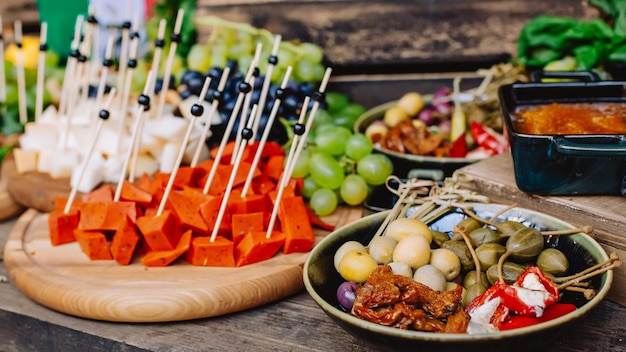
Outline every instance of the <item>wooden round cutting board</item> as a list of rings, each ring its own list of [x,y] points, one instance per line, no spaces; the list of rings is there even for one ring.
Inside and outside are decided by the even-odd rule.
[[[50,243],[47,220],[49,215],[30,208],[18,219],[9,236],[4,251],[4,262],[12,282],[27,296],[34,301],[53,310],[80,317],[115,322],[166,322],[211,317],[248,309],[286,297],[303,288],[302,267],[309,253],[279,254],[269,260],[237,268],[193,266],[181,259],[167,267],[144,267],[138,259],[126,266],[118,264],[114,261],[91,261],[81,251],[77,242],[55,246]],[[361,208],[342,208],[324,220],[339,227],[361,217]],[[320,240],[329,232],[316,229],[316,241]]]

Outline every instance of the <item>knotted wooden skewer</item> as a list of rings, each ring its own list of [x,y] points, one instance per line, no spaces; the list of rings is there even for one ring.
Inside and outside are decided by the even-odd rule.
[[[172,68],[176,53],[177,47],[181,40],[181,36],[180,32],[184,15],[184,9],[180,8],[177,13],[176,20],[173,32],[171,36],[171,41],[167,59],[163,77],[162,88],[159,95],[156,116],[158,118],[162,116],[163,111],[165,103],[165,99],[169,85]]]
[[[249,139],[254,137],[252,130],[253,125],[256,114],[257,105],[253,105],[252,112],[250,118],[246,126],[242,131],[243,137],[240,148],[241,148],[241,152],[237,154],[235,162],[233,166],[227,186],[225,190],[216,221],[213,228],[210,241],[214,242],[216,238],[227,207],[229,198],[232,190],[239,166],[243,157],[244,151]]]
[[[116,92],[114,87],[110,93],[108,97],[107,101],[105,105],[100,111],[98,115],[99,118],[96,124],[96,128],[95,132],[94,137],[91,143],[78,177],[75,184],[72,187],[67,201],[64,208],[64,214],[68,214],[70,211],[73,202],[77,194],[77,190],[81,183],[85,173],[88,167],[89,162],[92,156],[100,135],[104,121],[108,120],[110,114],[109,109]]]
[[[15,38],[15,43],[17,48],[16,55],[17,80],[18,90],[19,119],[22,124],[27,123],[26,92],[25,79],[24,64],[24,60],[22,46],[22,24],[20,20],[16,20],[14,24]]]
[[[294,127],[294,135],[290,149],[287,158],[285,168],[283,172],[282,177],[278,183],[277,195],[275,199],[266,234],[266,238],[270,238],[275,224],[284,190],[289,178],[291,177],[290,169],[290,165],[296,161],[294,159],[299,139],[305,134],[305,118],[308,111],[308,108],[310,97],[306,96],[303,102],[301,111],[298,122]]]
[[[284,90],[288,84],[292,68],[293,67],[289,66],[284,76],[281,86],[276,92],[276,97],[262,136],[260,139],[258,147],[249,172],[241,192],[241,197],[244,198],[247,194],[252,182],[254,174],[261,157],[272,126],[277,115],[284,96]],[[257,119],[261,118],[257,113]]]
[[[255,53],[253,60],[255,64],[253,69],[253,73],[250,79],[249,84],[251,88],[250,92],[245,95],[243,105],[241,110],[241,114],[240,121],[244,121],[247,117],[249,108],[251,103],[252,93],[254,89],[255,85],[256,78],[258,77],[258,63],[260,58],[260,54],[263,46],[259,43],[256,48]],[[244,127],[244,123],[240,123],[238,130],[235,136],[235,140],[232,158],[231,157],[230,164],[233,165],[235,157],[239,151],[239,147],[241,139],[242,131]],[[261,111],[263,107],[259,105]]]
[[[274,43],[272,49],[271,54],[268,58],[268,65],[266,71],[265,76],[259,98],[258,106],[259,106],[255,123],[254,130],[258,131],[261,118],[265,105],[270,86],[274,68],[278,61],[277,55],[282,37],[280,35],[276,35],[274,39]],[[254,142],[251,139],[250,143]],[[267,125],[271,127],[271,124]]]
[[[148,76],[144,86],[143,94],[138,97],[138,105],[135,114],[135,122],[131,137],[130,146],[133,146],[139,133],[139,129],[144,113],[150,109],[150,97],[147,95],[152,87],[150,85],[152,72],[148,72]],[[129,147],[123,165],[114,196],[114,201],[119,201],[121,194],[122,188],[131,160],[133,148]]]
[[[47,47],[47,23],[42,21],[40,32],[40,39],[37,70],[36,95],[35,115],[34,120],[35,122],[39,119],[42,113],[43,109],[44,90],[45,70],[45,62]]]
[[[243,82],[240,83],[238,88],[239,92],[234,106],[230,116],[219,146],[212,166],[204,186],[203,189],[203,194],[207,194],[213,181],[224,150],[227,143],[235,121],[236,120],[245,95],[249,93],[251,89],[249,82],[257,63],[253,60],[251,63]]]
[[[206,139],[213,120],[215,114],[218,110],[220,104],[223,97],[223,93],[224,89],[229,77],[230,73],[230,67],[225,67],[222,72],[222,73],[217,89],[213,93],[213,98],[210,110],[205,121],[205,124],[203,129],[198,143],[194,152],[190,166],[195,167],[198,163],[204,142]]]
[[[130,40],[131,21],[132,5],[132,0],[126,0],[126,4],[125,19],[120,26],[121,28],[121,40],[119,60],[118,81],[116,86],[120,88],[124,86],[124,80],[125,80],[128,57],[129,44]]]
[[[84,18],[82,15],[78,15],[75,25],[74,32],[74,36],[71,45],[71,51],[67,61],[59,105],[59,111],[58,113],[59,117],[68,116],[68,108],[71,92],[70,90],[74,88],[74,84],[73,77],[75,77],[76,66],[78,58],[80,55],[79,49],[81,30]],[[65,148],[65,141],[62,141],[62,147]],[[66,134],[62,137],[65,138]]]
[[[236,157],[239,152],[239,147],[241,139],[242,132],[245,127],[243,123],[247,119],[253,91],[254,89],[256,78],[254,73],[249,82],[251,89],[249,93],[245,95],[244,100],[241,111],[240,118],[239,117],[240,123],[238,129],[236,133],[232,156],[230,162],[231,165],[233,165]]]
[[[197,103],[192,105],[190,113],[191,112],[192,117],[190,120],[189,125],[178,152],[177,159],[171,172],[158,209],[156,215],[159,216],[163,213],[167,199],[173,187],[176,176],[182,162],[187,144],[188,144],[189,139],[198,118],[202,116],[204,112],[204,108],[202,102],[208,90],[211,79],[212,78],[208,77],[205,80],[200,96]]]
[[[121,108],[120,113],[119,137],[117,148],[117,156],[121,153],[123,141],[122,137],[125,133],[126,129],[126,122],[128,111],[128,103],[134,72],[137,65],[137,61],[136,57],[139,43],[139,38],[133,38],[131,45],[130,52],[128,56],[125,81],[122,92]],[[146,85],[150,86],[151,82],[146,82]]]
[[[151,69],[153,73],[152,78],[155,81],[157,80],[162,51],[165,44],[164,38],[166,26],[167,21],[165,19],[161,19],[159,23],[158,32],[157,37],[154,42],[154,51]],[[167,89],[168,87],[162,86],[161,90]],[[151,85],[156,84],[152,81]],[[150,96],[153,96],[152,91]]]
[[[101,71],[96,96],[96,106],[100,106],[105,90],[106,86],[107,77],[109,69],[113,66],[113,55],[114,37],[110,36],[107,42],[107,45],[105,51],[105,55],[101,67]]]

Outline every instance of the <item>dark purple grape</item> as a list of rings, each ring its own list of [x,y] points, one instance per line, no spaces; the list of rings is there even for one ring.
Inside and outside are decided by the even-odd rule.
[[[179,94],[181,98],[183,100],[188,98],[194,94],[188,89],[183,89]]]
[[[204,74],[198,71],[192,70],[188,70],[182,75],[181,80],[181,84],[189,86],[189,81],[193,79],[198,79],[202,81],[204,81],[205,76],[204,75]]]
[[[351,311],[353,306],[357,288],[359,284],[352,282],[346,281],[339,285],[337,292],[337,299],[340,306],[343,309],[347,312]]]
[[[187,81],[187,89],[194,95],[200,95],[201,92],[204,84],[204,78],[192,78]]]
[[[155,82],[154,93],[158,93],[162,90],[163,82],[163,78],[161,77],[159,78],[157,78]],[[176,83],[174,75],[170,75],[169,85],[169,89],[176,89]]]

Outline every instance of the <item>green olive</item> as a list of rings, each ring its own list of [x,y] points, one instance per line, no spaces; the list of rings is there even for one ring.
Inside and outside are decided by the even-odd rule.
[[[475,284],[471,286],[466,290],[464,295],[462,301],[463,306],[465,307],[475,298],[481,295],[487,290],[487,286],[485,286],[480,283],[475,283]]]
[[[496,243],[485,243],[477,247],[475,251],[482,268],[488,268],[496,264],[501,256],[505,253],[507,249],[503,245]]]
[[[506,262],[503,263],[502,273],[504,281],[508,284],[513,284],[521,274],[525,269],[526,271],[526,266],[512,262]],[[487,269],[486,273],[486,277],[488,281],[491,285],[495,284],[499,279],[497,265],[493,265]]]
[[[444,243],[450,240],[449,236],[445,233],[440,231],[432,230],[431,228],[431,232],[433,240],[433,241],[438,247],[442,247]]]
[[[521,229],[526,228],[526,226],[519,222],[510,220],[506,220],[506,221],[499,222],[495,224],[494,225],[499,232],[504,236],[509,236]]]
[[[546,273],[551,274],[556,276],[563,275],[568,271],[569,267],[569,263],[567,257],[559,250],[555,248],[547,248],[542,251],[537,258],[536,265],[542,269]]]
[[[469,236],[472,242],[475,246],[479,246],[485,243],[498,243],[502,240],[499,234],[496,230],[490,228],[482,227],[469,232]]]
[[[463,287],[468,288],[475,284],[476,282],[477,273],[476,270],[471,270],[465,274],[463,282]],[[481,276],[481,283],[486,287],[490,286],[490,282],[489,282],[486,274],[485,273],[481,273],[480,278]]]
[[[544,248],[544,240],[542,235],[537,229],[525,227],[512,234],[506,243],[506,247],[507,251],[511,257],[520,261],[524,261],[526,262],[535,259]]]
[[[469,249],[464,241],[454,240],[450,240],[443,243],[442,247],[450,250],[456,254],[459,258],[461,263],[462,272],[466,272],[475,268],[475,265],[471,253]]]
[[[461,233],[468,234],[477,229],[481,227],[481,225],[479,221],[473,218],[468,217],[458,223],[454,226],[452,240],[460,240],[464,238]]]

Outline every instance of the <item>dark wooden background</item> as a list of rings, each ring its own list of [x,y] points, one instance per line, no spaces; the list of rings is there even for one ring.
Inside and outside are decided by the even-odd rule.
[[[434,72],[467,71],[515,56],[517,36],[525,22],[540,14],[545,14],[587,18],[597,17],[598,12],[583,0],[562,0],[558,1],[532,0],[415,0],[411,1],[313,0],[290,1],[282,0],[198,0],[197,16],[213,15],[232,21],[243,22],[282,35],[285,40],[297,39],[314,43],[322,47],[329,62],[335,68],[334,74]],[[5,28],[10,27],[15,19],[21,19],[26,29],[36,29],[39,18],[35,0],[1,0],[0,10]],[[200,41],[206,40],[211,28],[199,27]]]

